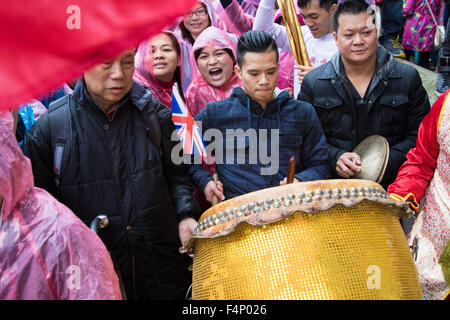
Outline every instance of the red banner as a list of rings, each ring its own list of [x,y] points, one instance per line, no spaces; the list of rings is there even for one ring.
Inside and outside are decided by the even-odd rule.
[[[197,0],[49,0],[13,0],[15,1],[0,1],[0,109],[11,109],[33,98],[38,98],[66,82],[74,79],[93,66],[115,56],[125,50],[137,45],[140,41],[157,33],[191,8]]]

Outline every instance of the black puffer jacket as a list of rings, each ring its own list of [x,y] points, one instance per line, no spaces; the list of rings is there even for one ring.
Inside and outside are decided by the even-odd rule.
[[[335,178],[339,177],[336,172],[336,162],[344,152],[350,152],[363,140],[372,135],[380,135],[386,138],[390,147],[389,161],[382,184],[384,188],[394,181],[401,165],[406,159],[406,153],[415,146],[419,125],[430,109],[428,97],[418,73],[414,68],[393,59],[382,46],[378,46],[376,53],[377,57],[375,73],[370,84],[366,97],[362,102],[355,101],[356,108],[353,108],[343,82],[345,77],[341,65],[339,52],[327,63],[307,73],[302,83],[299,99],[309,102],[314,106],[323,128],[329,148],[330,164]]]
[[[63,164],[60,188],[55,187],[53,169],[53,155],[48,114],[43,115],[28,132],[24,140],[23,151],[31,159],[36,186],[46,189],[66,205],[88,225],[98,214],[107,214],[111,224],[99,234],[120,267],[128,298],[138,297],[159,299],[182,298],[189,281],[188,258],[179,254],[178,221],[187,216],[199,217],[200,212],[192,193],[193,189],[185,166],[172,164],[171,151],[175,143],[171,141],[171,135],[175,128],[172,122],[170,109],[153,99],[144,87],[134,82],[131,91],[118,108],[112,122],[89,95],[81,79],[77,84],[71,99],[75,102],[70,108],[72,131],[72,145],[67,166]],[[156,108],[162,132],[161,145],[163,153],[162,158],[146,131],[141,111],[150,102]],[[134,282],[140,287],[135,289]]]

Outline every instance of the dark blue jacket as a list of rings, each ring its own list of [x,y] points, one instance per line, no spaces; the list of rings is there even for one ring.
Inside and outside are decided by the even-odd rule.
[[[230,98],[222,101],[209,103],[195,118],[197,122],[201,121],[202,132],[212,128],[219,130],[224,140],[221,148],[223,153],[223,163],[221,164],[216,150],[216,171],[224,186],[225,198],[230,198],[261,189],[277,186],[287,175],[290,156],[296,156],[296,178],[302,181],[320,180],[330,178],[330,173],[326,140],[319,121],[314,109],[310,104],[293,99],[287,92],[283,91],[263,109],[260,104],[250,99],[242,88],[235,88]],[[279,142],[279,170],[270,175],[261,175],[261,169],[270,167],[272,163],[269,163],[259,156],[261,146],[267,150],[263,155],[270,154],[272,142]],[[203,190],[205,186],[212,178],[202,166],[198,164],[191,167],[190,173],[195,184]],[[226,136],[227,130],[242,129],[245,133],[250,128],[255,129],[258,136],[258,143],[248,136],[236,138],[230,135]],[[271,129],[279,129],[279,141],[271,141]],[[268,142],[264,142],[259,137],[260,129],[267,129]],[[238,164],[237,155],[241,151],[245,156],[245,164]],[[226,157],[230,155],[231,150],[232,162],[226,161]],[[255,156],[257,161],[251,162],[251,156]],[[229,145],[227,150],[227,140]]]

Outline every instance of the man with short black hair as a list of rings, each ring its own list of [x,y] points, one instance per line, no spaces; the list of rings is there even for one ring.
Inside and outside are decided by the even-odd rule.
[[[204,133],[213,128],[221,134],[213,141],[218,146],[215,150],[216,170],[223,184],[223,191],[217,187],[212,178],[202,165],[194,165],[190,170],[194,183],[203,190],[208,201],[212,202],[213,194],[221,199],[230,198],[254,191],[286,183],[289,161],[292,156],[296,157],[295,181],[309,181],[329,178],[328,151],[320,124],[315,112],[310,104],[295,100],[285,91],[274,97],[277,81],[279,67],[277,46],[270,34],[262,31],[249,31],[239,38],[237,49],[237,64],[234,69],[242,82],[242,87],[235,88],[229,99],[209,103],[206,108],[199,112],[194,119],[200,123]],[[263,160],[270,149],[270,162]],[[266,154],[261,155],[261,150],[265,150]],[[237,139],[237,148],[233,147]]]
[[[383,47],[378,45],[377,34],[370,6],[364,0],[349,0],[340,4],[334,16],[334,34],[339,52],[327,63],[313,70],[307,74],[302,84],[300,99],[314,105],[326,136],[329,149],[330,163],[334,178],[348,178],[360,172],[361,160],[358,154],[351,152],[361,141],[372,135],[379,135],[386,138],[390,146],[389,159],[382,184],[385,188],[395,180],[400,165],[406,160],[406,153],[415,145],[419,124],[430,109],[428,98],[418,73],[414,68],[394,60]]]
[[[301,28],[307,52],[312,65],[319,66],[330,60],[333,55],[338,51],[332,34],[333,30],[333,16],[338,6],[336,0],[299,0],[298,5],[303,19],[305,23]],[[263,30],[270,33],[275,39],[279,48],[288,52],[292,52],[287,32],[285,27],[274,23],[272,17],[275,0],[261,0],[255,19],[253,29],[256,30]],[[296,97],[300,89],[299,85],[308,71],[313,68],[295,64],[295,68],[300,71],[295,72],[294,91],[294,97]]]

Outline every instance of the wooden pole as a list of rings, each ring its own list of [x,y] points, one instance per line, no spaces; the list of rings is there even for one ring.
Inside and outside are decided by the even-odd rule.
[[[290,43],[291,48],[295,58],[298,64],[310,67],[312,67],[306,48],[303,37],[300,27],[296,10],[293,0],[277,0],[278,5],[282,13],[283,18],[286,26],[288,36]]]
[[[214,193],[212,201],[212,206],[213,206],[219,203],[219,199]],[[218,178],[218,174],[216,173],[213,174],[213,179],[216,184],[217,184]]]

